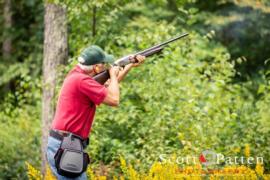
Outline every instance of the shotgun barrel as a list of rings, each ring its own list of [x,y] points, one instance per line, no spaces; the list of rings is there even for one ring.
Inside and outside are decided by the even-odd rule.
[[[187,34],[189,33],[185,33],[181,35],[169,40],[156,45],[142,51],[133,54],[133,56],[140,55],[147,57],[148,57],[161,52],[166,45],[177,40],[182,38],[189,35]],[[131,63],[136,63],[136,58],[135,60],[130,58],[130,55],[126,56],[125,56],[119,59],[114,62],[113,66],[119,66],[123,67]],[[110,77],[109,72],[110,71],[106,70],[102,72],[93,77],[93,79],[94,79],[101,84],[104,84]]]

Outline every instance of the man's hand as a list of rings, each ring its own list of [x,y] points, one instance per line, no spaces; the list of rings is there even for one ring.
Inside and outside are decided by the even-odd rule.
[[[145,56],[140,55],[132,56],[134,55],[130,56],[130,59],[132,59],[136,61],[136,63],[132,63],[132,65],[131,63],[132,67],[136,67],[140,65],[144,62],[145,58]]]
[[[107,95],[104,100],[103,103],[110,106],[118,106],[119,104],[119,93],[120,95],[119,89],[118,78],[117,78],[119,71],[119,67],[117,66],[113,66],[109,69],[110,79],[107,85],[105,83],[105,86],[107,86]]]
[[[118,66],[113,66],[109,69],[110,77],[117,77],[119,73],[120,69]]]
[[[135,58],[132,54],[129,58],[134,62],[136,63],[131,63],[125,66],[120,72],[118,76],[118,81],[120,82],[133,67],[136,67],[140,65],[144,62],[145,56],[137,55]]]

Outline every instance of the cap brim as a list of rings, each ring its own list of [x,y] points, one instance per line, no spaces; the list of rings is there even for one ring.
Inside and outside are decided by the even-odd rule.
[[[109,54],[105,54],[105,57],[103,62],[107,63],[111,63],[110,64],[114,62],[114,56]]]

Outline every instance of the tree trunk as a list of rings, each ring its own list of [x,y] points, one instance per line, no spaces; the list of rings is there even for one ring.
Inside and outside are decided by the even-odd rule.
[[[68,55],[68,42],[66,9],[62,6],[50,3],[45,3],[45,14],[44,21],[45,25],[44,40],[44,45],[43,76],[43,85],[42,108],[42,143],[41,147],[42,157],[42,173],[45,174],[46,164],[46,150],[48,133],[50,128],[51,122],[54,116],[55,108],[56,85],[56,81],[59,74],[57,71],[59,69],[58,66],[65,63],[67,59]]]
[[[10,29],[11,31],[12,23],[12,17],[11,4],[11,0],[5,0],[4,3],[4,9],[3,13],[4,21],[4,33],[3,38],[4,36],[2,48],[3,52],[3,58],[4,60],[8,60],[10,58],[12,45],[11,36]]]

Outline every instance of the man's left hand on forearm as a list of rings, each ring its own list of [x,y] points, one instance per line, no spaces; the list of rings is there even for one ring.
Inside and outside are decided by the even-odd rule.
[[[137,56],[132,56],[129,58],[137,60],[136,61],[136,63],[133,63],[129,66],[136,67],[140,65],[144,62],[145,58],[145,56],[139,55],[135,55]]]

